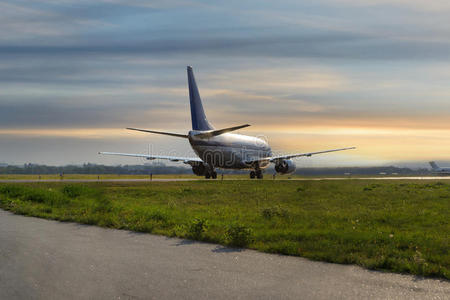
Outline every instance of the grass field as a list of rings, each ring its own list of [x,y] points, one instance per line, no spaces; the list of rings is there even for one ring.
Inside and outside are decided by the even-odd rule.
[[[0,183],[0,206],[15,213],[122,229],[181,237],[233,246],[246,247],[267,252],[301,256],[316,260],[360,265],[370,269],[384,270],[450,279],[450,181],[382,181],[360,180],[326,181],[252,181],[248,180],[204,181],[187,182],[73,183],[38,183],[16,184]]]

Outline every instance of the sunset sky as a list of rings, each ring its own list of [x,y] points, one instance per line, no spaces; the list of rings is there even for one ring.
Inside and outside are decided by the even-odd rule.
[[[114,0],[92,1],[17,1],[0,1],[0,163],[21,164],[27,162],[58,165],[71,163],[134,164],[143,163],[140,159],[98,156],[97,151],[163,154],[193,155],[187,140],[127,131],[125,126],[186,133],[191,128],[186,73],[186,65],[192,64],[209,121],[217,128],[249,123],[253,125],[240,132],[256,136],[265,135],[276,153],[314,151],[355,145],[357,150],[297,160],[299,166],[361,166],[394,164],[423,166],[430,160],[450,162],[450,2],[441,0],[428,1],[408,0],[224,1],[122,1]]]

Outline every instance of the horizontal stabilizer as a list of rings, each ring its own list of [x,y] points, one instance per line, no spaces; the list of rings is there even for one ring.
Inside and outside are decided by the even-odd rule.
[[[140,129],[132,128],[127,128],[125,129],[131,130],[144,132],[158,134],[173,136],[178,137],[184,138],[188,138],[188,135],[179,134],[175,133],[164,132],[149,130]]]
[[[250,126],[249,124],[244,124],[246,125],[242,125],[226,128],[217,130],[213,130],[202,133],[196,134],[195,137],[202,138],[209,138],[215,136],[216,136],[229,132],[241,129]]]

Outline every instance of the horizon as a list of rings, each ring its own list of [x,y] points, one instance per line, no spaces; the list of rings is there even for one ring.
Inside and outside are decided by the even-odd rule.
[[[218,129],[247,123],[253,125],[238,133],[266,137],[275,152],[285,154],[354,146],[358,149],[295,160],[299,167],[331,167],[405,165],[427,166],[429,161],[450,162],[446,149],[450,147],[450,86],[450,21],[448,17],[450,5],[443,1],[436,1],[431,4],[418,1],[380,1],[323,0],[312,3],[288,1],[283,6],[267,1],[240,2],[238,11],[234,3],[159,1],[100,1],[96,2],[68,0],[60,3],[52,1],[6,1],[0,4],[0,17],[4,28],[0,34],[0,162],[20,165],[31,161],[37,164],[59,165],[78,164],[88,161],[99,165],[140,164],[142,159],[99,156],[98,151],[163,154],[195,156],[187,140],[128,131],[125,126],[185,133],[191,129],[188,91],[185,67],[192,64],[208,120]]]
[[[166,162],[159,160],[152,161],[154,162],[144,161],[141,163],[138,162],[129,164],[120,163],[116,164],[107,164],[87,162],[82,162],[74,164],[65,164],[57,165],[33,163],[34,162],[27,162],[20,164],[9,164],[0,161],[0,167],[7,167],[7,166],[23,168],[27,165],[50,167],[57,167],[55,168],[72,166],[79,167],[83,167],[87,165],[97,166],[118,167],[134,166],[153,167],[183,167],[189,170],[192,168],[184,164],[170,162]],[[303,166],[296,171],[303,169],[341,169],[358,168],[365,169],[388,168],[409,169],[413,171],[421,170],[425,169],[432,170],[428,162],[422,164],[414,162],[408,162],[404,163],[395,163],[383,165],[352,165],[330,166]],[[441,167],[445,167],[450,164],[450,162],[440,161],[435,161]],[[273,167],[269,167],[269,169],[273,169]],[[235,170],[238,171],[245,172],[241,170]]]

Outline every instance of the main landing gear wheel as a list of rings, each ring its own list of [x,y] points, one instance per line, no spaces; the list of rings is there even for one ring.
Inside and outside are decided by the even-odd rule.
[[[217,172],[213,171],[211,172],[206,172],[205,175],[205,179],[211,179],[209,178],[216,179],[217,179]]]
[[[250,174],[250,179],[253,179],[257,176],[256,175],[255,171],[251,171]]]
[[[256,173],[256,177],[259,179],[263,179],[263,174],[261,170],[258,170],[254,173]]]

